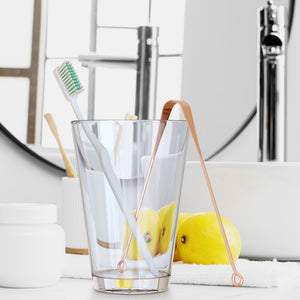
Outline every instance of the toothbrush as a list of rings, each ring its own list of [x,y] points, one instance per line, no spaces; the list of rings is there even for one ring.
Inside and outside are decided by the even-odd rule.
[[[152,273],[155,277],[159,277],[159,272],[156,266],[148,248],[141,232],[133,215],[126,205],[121,188],[120,184],[116,176],[112,167],[107,149],[99,141],[91,130],[86,124],[82,123],[82,126],[86,134],[98,155],[99,160],[108,182],[118,203],[135,238],[147,264]],[[75,114],[79,120],[85,120],[77,104],[77,97],[83,90],[83,88],[74,69],[70,62],[66,61],[59,67],[55,68],[54,73],[56,79],[67,101],[70,102]],[[126,261],[123,262],[123,268],[126,269]],[[120,270],[122,266],[118,265],[118,269]]]
[[[49,127],[53,134],[56,140],[59,147],[59,149],[62,155],[66,170],[67,176],[71,178],[75,178],[78,177],[78,176],[75,170],[67,156],[65,151],[61,143],[60,139],[55,122],[53,117],[52,114],[48,113],[47,112],[44,116],[46,120],[48,123]]]

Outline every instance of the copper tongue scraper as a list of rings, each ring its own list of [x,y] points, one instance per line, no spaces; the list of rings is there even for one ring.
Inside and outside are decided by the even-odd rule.
[[[226,234],[224,228],[220,215],[208,174],[200,148],[195,127],[191,109],[190,105],[187,102],[178,100],[171,100],[166,102],[163,108],[155,146],[152,154],[149,167],[136,212],[135,219],[137,220],[148,183],[151,172],[153,165],[160,141],[164,131],[167,121],[175,104],[179,104],[183,112],[188,125],[189,129],[194,141],[200,160],[202,168],[211,198],[217,218],[222,235],[223,239],[233,272],[231,279],[234,286],[239,287],[243,285],[244,279],[242,275],[237,271],[231,252]],[[132,231],[128,238],[122,259],[119,262],[117,266],[120,273],[126,272],[126,259],[132,238]]]

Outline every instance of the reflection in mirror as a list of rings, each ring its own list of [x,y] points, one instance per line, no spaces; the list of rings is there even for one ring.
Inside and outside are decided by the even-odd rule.
[[[184,0],[79,0],[75,2],[70,0],[4,0],[0,2],[2,50],[0,57],[0,89],[2,93],[1,101],[0,122],[20,140],[47,157],[53,148],[57,153],[57,145],[42,117],[46,113],[52,113],[57,124],[58,130],[65,148],[72,149],[73,145],[70,121],[75,118],[71,108],[62,95],[52,73],[53,69],[67,59],[72,62],[85,88],[78,101],[81,111],[87,116],[88,108],[89,72],[78,60],[79,55],[90,53],[90,48],[92,5],[97,1],[97,34],[96,53],[105,56],[136,56],[138,44],[136,27],[147,24],[159,27],[159,52],[155,118],[159,117],[161,107],[166,100],[183,98],[192,104],[199,136],[205,157],[211,155],[225,143],[247,118],[256,104],[256,11],[265,1],[216,0],[212,1]],[[95,118],[123,118],[126,113],[134,114],[136,85],[136,69],[98,64],[95,70]],[[289,1],[278,0],[277,4],[285,4]],[[193,152],[188,157],[193,160]],[[175,117],[180,116],[177,110]]]

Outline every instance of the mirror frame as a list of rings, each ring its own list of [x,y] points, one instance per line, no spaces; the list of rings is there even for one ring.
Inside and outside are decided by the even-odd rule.
[[[46,159],[39,155],[28,147],[18,139],[1,123],[0,124],[0,132],[1,132],[7,137],[17,146],[39,161],[63,173],[66,175],[66,171],[65,169],[60,167]]]

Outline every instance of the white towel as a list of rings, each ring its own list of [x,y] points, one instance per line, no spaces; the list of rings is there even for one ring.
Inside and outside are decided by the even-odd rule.
[[[277,262],[276,260],[270,261],[251,261],[244,259],[239,259],[236,263],[237,270],[244,278],[244,287],[274,287],[281,286],[293,280],[295,277],[300,276],[300,265],[295,262]],[[200,265],[190,264],[174,263],[172,269],[171,284],[211,285],[225,285],[232,286],[231,278],[232,270],[230,265]],[[90,279],[91,277],[91,273],[89,257],[86,255],[80,255],[66,254],[66,260],[65,269],[63,277],[71,278]]]
[[[296,277],[300,275],[300,267],[298,263],[294,262],[277,262],[276,260],[272,261],[251,261],[244,259],[239,259],[236,263],[236,267],[238,271],[244,278],[244,282],[243,286],[250,287],[274,287],[281,286],[289,282]],[[212,285],[225,285],[232,286],[231,277],[233,273],[230,265],[205,265],[185,264],[175,263],[172,268],[171,283],[177,284]]]

